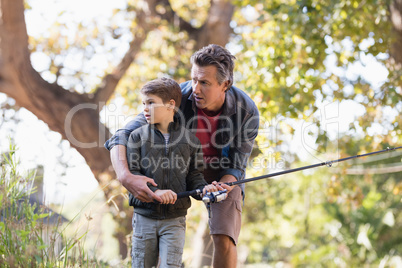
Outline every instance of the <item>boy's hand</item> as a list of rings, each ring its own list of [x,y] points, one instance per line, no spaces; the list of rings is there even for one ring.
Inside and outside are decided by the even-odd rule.
[[[177,198],[177,194],[171,190],[156,190],[154,193],[162,199],[161,205],[162,204],[173,204],[176,202]]]

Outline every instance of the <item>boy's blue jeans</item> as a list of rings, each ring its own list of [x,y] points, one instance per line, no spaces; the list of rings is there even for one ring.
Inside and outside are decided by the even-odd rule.
[[[147,268],[156,267],[158,263],[158,257],[160,257],[160,268],[171,267],[181,267],[182,263],[182,257],[185,240],[186,217],[184,216],[171,219],[157,220],[145,217],[134,212],[132,223],[133,228],[132,247],[132,268]]]

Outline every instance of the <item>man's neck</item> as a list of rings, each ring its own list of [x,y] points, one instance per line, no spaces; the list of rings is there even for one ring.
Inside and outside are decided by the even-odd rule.
[[[215,103],[214,104],[209,106],[210,107],[206,107],[203,109],[202,110],[205,115],[212,117],[218,115],[222,110],[225,102],[226,96],[227,95],[223,95],[222,99],[218,100],[220,101],[215,101]]]
[[[221,113],[223,105],[220,109],[216,110],[212,110],[202,109],[202,112],[206,115],[210,117],[213,117]]]

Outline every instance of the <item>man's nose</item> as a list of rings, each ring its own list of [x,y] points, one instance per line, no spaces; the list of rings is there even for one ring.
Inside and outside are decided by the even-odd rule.
[[[193,82],[193,86],[192,87],[193,93],[197,94],[198,93],[200,92],[200,87],[198,82]]]

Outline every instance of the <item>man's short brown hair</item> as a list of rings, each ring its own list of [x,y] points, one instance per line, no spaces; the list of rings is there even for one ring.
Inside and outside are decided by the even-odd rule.
[[[215,66],[217,69],[217,76],[216,78],[219,84],[221,84],[226,81],[230,81],[229,82],[227,89],[231,87],[233,83],[233,79],[234,61],[236,58],[226,49],[218,45],[214,44],[209,45],[204,47],[194,53],[191,57],[191,63],[196,65],[200,67]]]
[[[182,94],[181,89],[178,83],[174,80],[166,77],[155,79],[148,82],[143,86],[140,92],[145,95],[150,94],[156,95],[156,96],[160,97],[165,104],[172,99],[175,101],[175,105],[178,110],[181,102]]]

